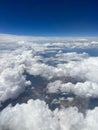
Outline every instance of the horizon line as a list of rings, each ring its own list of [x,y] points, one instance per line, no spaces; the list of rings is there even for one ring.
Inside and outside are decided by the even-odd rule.
[[[0,37],[2,35],[4,35],[8,36],[6,35],[13,36],[26,37],[40,37],[44,38],[42,37],[46,38],[44,37],[49,38],[49,37],[52,38],[52,37],[57,38],[57,37],[60,38],[95,38],[93,37],[97,38],[98,36],[98,35],[83,35],[85,36],[82,35],[78,36],[80,35],[75,36],[77,35],[33,35],[19,34],[5,33],[0,33]]]

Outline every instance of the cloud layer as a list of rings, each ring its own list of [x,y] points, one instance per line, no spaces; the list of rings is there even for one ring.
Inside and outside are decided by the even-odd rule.
[[[54,110],[56,111],[51,111],[48,107],[44,101],[36,100],[29,100],[27,104],[18,105],[20,104],[18,104],[14,107],[9,106],[0,113],[0,129],[3,130],[23,130],[21,129],[28,130],[65,130],[97,130],[98,128],[98,122],[97,124],[98,118],[98,108],[96,108],[93,110],[88,110],[85,117],[84,117],[82,113],[79,113],[77,108],[76,107],[72,107],[65,109],[63,108],[59,110],[59,109]]]
[[[10,105],[4,109],[0,111],[0,130],[98,130],[98,107],[96,106],[91,110],[88,108],[86,108],[85,113],[79,111],[77,105],[73,105],[69,103],[68,107],[63,107],[66,105],[64,101],[62,106],[55,106],[55,110],[49,109],[51,108],[50,104],[52,104],[54,100],[73,100],[75,99],[65,96],[69,94],[74,94],[78,98],[84,98],[88,100],[91,98],[98,98],[98,54],[96,50],[96,56],[94,56],[94,50],[98,49],[98,38],[82,38],[48,37],[31,37],[0,34],[0,106],[4,104],[9,99],[17,99],[24,91],[26,95],[27,88],[29,88],[30,95],[29,95],[27,103],[16,104],[14,107]],[[31,79],[38,78],[41,77],[42,81],[35,81]],[[44,82],[45,80],[45,86],[38,86],[40,82]],[[34,92],[37,96],[32,99]],[[35,86],[32,85],[34,81]],[[37,99],[38,96],[41,99]],[[82,106],[80,103],[78,106]],[[63,97],[58,97],[63,95]],[[17,102],[19,101],[20,97]],[[44,101],[40,100],[43,99]],[[10,104],[11,102],[7,103]]]

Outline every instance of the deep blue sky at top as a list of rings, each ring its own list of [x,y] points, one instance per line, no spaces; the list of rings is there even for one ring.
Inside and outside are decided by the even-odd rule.
[[[0,0],[0,33],[7,33],[16,34],[27,35],[46,36],[91,36],[98,35],[98,0]]]

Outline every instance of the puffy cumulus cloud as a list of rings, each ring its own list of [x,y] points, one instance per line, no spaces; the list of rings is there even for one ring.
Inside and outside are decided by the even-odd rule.
[[[62,81],[58,80],[57,81],[51,82],[47,85],[48,93],[58,93],[59,92],[66,93],[64,92],[68,93],[72,93],[78,96],[85,97],[98,97],[98,84],[94,82],[88,81],[87,81],[83,83],[82,82],[78,82],[75,84],[73,84],[70,82],[63,84]]]
[[[77,69],[75,66],[74,68],[71,72],[71,75],[74,75],[72,76],[80,74],[81,75],[79,75],[82,79],[83,77],[91,81],[98,82],[98,77],[96,76],[98,73],[98,65],[97,67],[98,61],[98,57],[91,57],[89,58],[84,60],[79,64],[77,64]],[[79,68],[80,66],[80,70]]]
[[[30,63],[31,65],[32,54],[30,50],[19,49],[15,49],[17,50],[13,52],[14,51],[7,52],[1,53],[0,58],[1,58],[0,63],[0,101],[2,102],[10,98],[16,98],[19,94],[25,90],[25,86],[26,86],[30,85],[30,81],[26,81],[26,77],[24,76],[24,72],[26,68]]]
[[[24,75],[23,77],[23,73],[21,68],[17,68],[13,69],[7,68],[9,69],[5,69],[2,73],[1,71],[0,78],[0,101],[3,102],[8,99],[11,98],[16,98],[20,93],[24,91],[26,85],[30,85],[30,80],[29,82],[27,81],[26,80]]]
[[[3,42],[4,43],[0,44],[0,78],[0,102],[2,102],[10,98],[15,98],[21,93],[25,90],[25,86],[28,85],[30,85],[30,82],[26,81],[26,76],[25,78],[24,73],[25,71],[29,73],[30,75],[32,72],[32,75],[41,75],[45,77],[51,77],[53,72],[51,71],[52,67],[50,67],[47,65],[39,63],[38,62],[41,58],[41,56],[39,56],[35,55],[36,52],[30,46],[30,48],[26,45],[25,47],[24,43],[22,46],[18,46],[17,42],[14,40],[18,40],[13,38],[14,42],[15,42],[13,46],[12,45],[11,37],[4,40],[4,38],[3,37]],[[8,48],[6,47],[7,45],[9,46]],[[9,43],[7,43],[7,40],[8,40]],[[17,45],[18,47],[15,46]],[[48,70],[46,69],[49,68]],[[19,44],[21,44],[20,42]],[[2,39],[1,40],[2,42]]]
[[[51,93],[55,93],[59,92],[62,85],[62,81],[58,80],[57,80],[53,82],[50,82],[47,86],[48,92]]]
[[[71,61],[65,64],[58,64],[58,74],[56,75],[61,76],[65,76],[65,77],[69,76],[70,78],[69,78],[69,82],[64,84],[60,81],[56,81],[52,83],[49,83],[47,87],[49,92],[51,93],[58,92],[58,91],[70,93],[70,92],[76,94],[74,95],[89,97],[98,97],[98,77],[95,75],[98,75],[98,57],[89,57],[80,61]],[[70,83],[70,79],[71,77],[75,78],[73,79],[78,81],[77,82],[76,84]],[[78,82],[79,80],[82,82]]]
[[[98,128],[98,122],[97,124],[98,118],[98,107],[97,107],[93,110],[88,110],[85,120],[86,124],[86,129],[84,130],[88,129],[86,130],[97,130]]]
[[[95,82],[98,82],[98,77],[96,76],[98,73],[98,57],[90,57],[85,59],[84,59],[81,61],[72,61],[65,64],[58,64],[58,69],[60,69],[62,74],[63,75],[67,76],[76,77],[78,80],[79,78],[85,81],[88,80]]]
[[[0,37],[1,40],[0,45],[0,80],[1,78],[0,85],[0,95],[1,101],[4,101],[10,98],[14,98],[14,95],[17,96],[22,92],[23,92],[26,80],[23,74],[24,72],[25,71],[30,74],[35,76],[39,75],[46,78],[50,80],[51,79],[57,77],[65,77],[67,76],[72,77],[86,81],[96,82],[97,85],[98,80],[97,76],[98,72],[98,57],[90,57],[85,53],[79,54],[74,52],[72,53],[57,53],[54,58],[53,56],[52,58],[52,62],[59,61],[56,63],[58,63],[56,67],[46,64],[45,61],[47,61],[47,59],[39,55],[43,52],[47,55],[47,52],[49,52],[62,49],[63,48],[69,47],[69,48],[74,46],[79,48],[82,44],[84,46],[85,44],[89,46],[92,40],[93,39],[82,39],[77,38],[73,39],[59,38],[50,39],[52,38],[31,37],[27,37],[21,36],[23,37],[17,36],[7,35],[1,34]],[[61,41],[65,40],[66,44],[65,43],[48,43],[49,39],[53,42],[56,39],[56,41],[62,40]],[[59,83],[58,85],[53,85],[57,87],[51,89],[52,91],[56,91],[59,87]],[[64,64],[59,64],[60,60],[64,61],[68,61],[68,63]],[[39,41],[38,43],[34,43],[34,41]],[[47,43],[41,43],[45,41]],[[43,62],[40,62],[41,59]],[[77,86],[77,90],[79,90]],[[78,43],[81,42],[80,44]],[[7,47],[8,44],[8,49]],[[85,86],[86,82],[84,85]]]
[[[98,47],[98,38],[79,38],[49,37],[30,37],[10,35],[0,34],[0,104],[10,98],[15,98],[21,93],[25,90],[25,85],[30,85],[30,81],[27,81],[24,72],[34,76],[39,76],[47,78],[49,83],[47,86],[48,92],[52,93],[59,92],[73,93],[76,95],[86,97],[98,97],[98,57],[91,57],[86,53],[80,53],[72,52],[68,53],[64,52],[64,49],[82,49],[93,48]],[[97,130],[98,128],[97,121],[98,123],[98,107],[93,110],[87,110],[85,117],[80,113],[76,107],[63,108],[52,111],[50,110],[44,101],[36,100],[30,100],[25,104],[18,104],[13,107],[9,106],[0,112],[0,130]],[[57,64],[54,66],[49,63],[48,65],[49,61]],[[75,83],[70,81],[72,77]],[[69,98],[68,100],[73,100]],[[52,55],[48,55],[51,53]],[[68,78],[68,80],[65,79]]]
[[[50,58],[46,59],[48,58],[43,58],[39,55],[38,57],[35,53],[35,55],[32,54],[33,52],[29,50],[21,55],[20,54],[20,58],[25,66],[26,71],[30,74],[33,75],[37,76],[38,75],[39,75],[48,79],[51,79],[55,77],[66,76],[70,76],[70,75],[74,77],[72,74],[71,70],[74,71],[76,66],[76,64],[80,64],[76,67],[78,67],[77,70],[81,69],[79,68],[81,64],[82,60],[83,62],[85,58],[85,61],[88,60],[89,57],[88,56],[86,53],[81,54],[73,53],[68,53],[64,54],[65,56],[65,58],[61,59],[60,57],[54,58],[55,57]],[[51,62],[55,63],[56,60],[58,62],[57,66],[52,66],[48,64],[44,63],[47,61],[48,63],[48,60],[52,60]],[[68,63],[64,64],[59,64],[60,60],[65,61],[69,61]],[[41,60],[44,62],[39,62]],[[23,60],[24,58],[24,62]],[[76,75],[78,75],[77,73]],[[26,56],[25,54],[26,53]]]
[[[59,119],[60,127],[61,125],[61,130],[97,130],[98,128],[98,122],[97,124],[98,118],[98,107],[94,108],[96,109],[91,110],[87,110],[86,114],[84,117],[82,113],[79,113],[77,108],[75,107],[70,107],[70,108],[58,110],[55,110],[55,116]]]
[[[29,65],[31,61],[31,59],[33,56],[32,51],[30,50],[25,50],[21,48],[22,49],[16,49],[16,51],[12,52],[10,50],[10,53],[8,52],[1,53],[0,58],[1,59],[0,62],[0,71],[1,73],[4,69],[9,68],[13,68],[17,67],[21,65],[25,65],[23,66],[26,67],[24,66],[28,64]]]
[[[48,64],[44,61],[49,61],[44,57],[39,54],[46,54],[52,51],[56,52],[58,50],[66,48],[71,48],[85,46],[90,46],[93,44],[92,40],[94,41],[93,39],[73,38],[54,38],[46,37],[48,38],[40,37],[30,37],[6,35],[2,34],[0,36],[1,41],[0,44],[0,79],[1,77],[0,86],[0,97],[3,97],[0,100],[4,101],[8,99],[9,98],[14,98],[14,95],[17,96],[24,90],[24,88],[26,80],[23,74],[25,71],[30,74],[35,76],[39,75],[46,78],[50,80],[53,78],[60,77],[73,77],[84,81],[88,81],[95,82],[96,85],[98,81],[97,75],[98,73],[98,57],[90,57],[85,53],[83,53],[79,54],[74,52],[72,53],[62,53],[62,51],[59,53],[55,54],[55,56],[51,58],[49,56],[49,60],[52,59],[52,62],[58,61],[56,66],[52,66]],[[56,91],[59,87],[59,83],[58,85],[53,85],[57,87],[51,89],[52,91]],[[60,63],[61,59],[63,61],[68,61],[68,63],[64,64]],[[58,42],[57,45],[54,41]],[[62,44],[59,41],[63,41]],[[44,62],[40,62],[41,59]],[[77,90],[79,90],[77,86]],[[95,41],[97,42],[96,38]],[[49,42],[52,41],[52,43]],[[64,42],[65,40],[66,44]],[[6,94],[5,95],[5,96],[2,95]],[[8,49],[7,47],[8,44]],[[19,81],[17,80],[20,79]],[[84,85],[85,86],[86,82]],[[9,94],[6,93],[11,93]]]
[[[30,100],[26,103],[28,104],[20,104],[22,105],[17,104],[15,107],[9,106],[2,111],[1,110],[0,117],[0,130],[23,130],[21,129],[26,130],[97,130],[98,128],[98,108],[96,108],[93,110],[87,110],[85,117],[82,113],[78,112],[78,110],[76,107],[72,107],[66,108],[56,109],[53,111],[50,110],[44,101],[36,100]]]
[[[78,112],[78,109],[75,107],[72,107],[68,108],[64,109],[64,108],[60,110],[58,109],[57,108],[54,112],[55,117],[58,119],[59,119],[60,128],[62,128],[59,130],[84,130],[85,126],[86,127],[83,114]]]
[[[59,125],[57,119],[56,119],[51,111],[45,103],[46,102],[38,100],[32,101],[34,100],[29,100],[27,104],[18,105],[18,104],[14,107],[10,107],[10,106],[8,107],[0,113],[0,130],[60,130],[60,126]]]
[[[51,78],[55,77],[56,73],[55,71],[55,67],[50,66],[42,63],[37,63],[37,62],[33,64],[32,63],[31,68],[27,67],[27,72],[32,75],[36,75],[35,76],[39,75],[48,79],[53,79]]]

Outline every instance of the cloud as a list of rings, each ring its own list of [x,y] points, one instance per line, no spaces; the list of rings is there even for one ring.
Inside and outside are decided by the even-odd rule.
[[[21,49],[21,51],[17,47],[16,51],[5,52],[1,53],[0,58],[1,58],[0,63],[0,102],[2,102],[6,101],[6,100],[11,98],[11,99],[15,98],[21,93],[24,91],[26,86],[30,85],[30,81],[27,81],[25,76],[24,73],[26,65],[29,64],[29,58],[32,57],[31,52],[32,51],[25,50]]]
[[[75,95],[87,98],[90,97],[95,98],[93,97],[98,97],[98,57],[90,56],[91,55],[86,53],[85,54],[85,49],[98,48],[98,38],[76,38],[54,37],[40,37],[20,36],[0,34],[0,104],[8,99],[13,99],[18,97],[21,93],[25,91],[26,86],[30,85],[30,81],[27,80],[26,75],[27,74],[31,75],[31,77],[35,77],[39,76],[42,78],[46,78],[48,83],[46,86],[49,93],[55,93],[60,92],[61,94],[65,92],[68,93],[74,93]],[[44,101],[38,100],[29,100],[30,96],[27,103],[18,104],[14,106],[9,106],[4,109],[0,112],[0,130],[41,130],[97,130],[98,128],[97,121],[98,123],[98,106],[92,110],[86,110],[86,114],[84,118],[84,114],[79,112],[77,107],[60,108],[62,109],[56,108],[53,112]],[[65,50],[71,50],[76,51],[73,49],[80,49],[84,50],[84,52],[80,53],[64,51]],[[37,88],[33,86],[35,90]],[[69,98],[68,100],[73,100]]]
[[[48,93],[59,93],[57,92],[66,93],[72,93],[78,96],[83,97],[95,97],[93,98],[98,97],[98,84],[94,82],[87,81],[83,83],[82,82],[78,82],[75,84],[73,84],[70,82],[63,84],[62,81],[58,80],[57,80],[53,82],[51,82],[47,85]]]
[[[92,40],[94,41],[95,40],[89,38],[85,39],[81,38],[64,38],[38,37],[27,37],[23,36],[7,35],[1,34],[0,37],[1,41],[0,42],[0,80],[1,78],[0,85],[0,101],[4,101],[10,98],[14,98],[18,96],[19,94],[25,90],[26,79],[23,73],[26,72],[34,76],[40,76],[48,79],[49,80],[56,78],[65,77],[73,77],[73,78],[78,80],[78,79],[85,82],[80,84],[84,85],[84,87],[87,82],[96,82],[91,84],[97,84],[98,80],[97,76],[98,72],[98,57],[89,57],[87,53],[83,53],[79,54],[75,52],[65,53],[61,51],[59,54],[57,50],[60,50],[64,48],[83,47],[91,47],[93,43]],[[52,51],[56,54],[48,58],[40,55],[44,53],[46,56],[47,54]],[[47,63],[50,59],[54,64],[56,61],[56,66],[52,66]],[[67,60],[67,63],[62,63],[61,61],[66,62]],[[49,41],[53,41],[50,44]],[[62,43],[59,42],[61,39]],[[54,42],[56,40],[57,44]],[[55,89],[56,91],[56,88],[51,89]],[[66,44],[64,42],[65,40]],[[96,45],[98,44],[93,44]],[[73,85],[76,86],[77,86],[77,85]],[[77,88],[79,91],[78,87]]]
[[[97,67],[98,63],[98,57],[91,57],[84,59],[81,61],[76,61],[70,62],[66,64],[58,64],[58,69],[61,69],[63,75],[64,72],[65,76],[70,76],[78,79],[79,77],[80,79],[86,81],[84,80],[89,80],[95,82],[97,82],[98,80],[97,76],[96,76],[98,73],[98,65]]]
[[[2,44],[2,42],[5,43],[13,43],[13,42],[19,45],[30,44],[35,43],[44,44],[42,45],[43,47],[45,43],[47,47],[48,46],[51,46],[51,42],[53,46],[61,48],[65,47],[66,48],[86,48],[90,47],[94,46],[93,47],[97,46],[98,48],[98,38],[96,37],[84,37],[86,38],[82,37],[42,37],[26,36],[11,35],[9,34],[0,34],[0,40]]]
[[[20,104],[18,104],[14,107],[10,107],[10,106],[6,108],[6,109],[1,112],[0,117],[0,130],[4,130],[8,129],[9,130],[14,130],[12,129],[17,130],[60,130],[60,127],[58,123],[56,118],[54,117],[52,112],[51,111],[45,103],[45,102],[39,100],[33,101],[34,100],[29,100],[27,104],[18,105]]]
[[[64,108],[60,109],[56,109],[55,111],[51,111],[48,107],[44,101],[36,100],[30,100],[26,103],[28,104],[20,104],[22,105],[17,104],[15,107],[9,106],[3,110],[0,114],[0,130],[20,130],[24,129],[25,130],[46,130],[93,130],[91,129],[96,130],[98,129],[98,108],[96,108],[93,110],[88,110],[85,116],[85,118],[82,113],[78,112],[78,109],[75,107]]]
[[[53,82],[50,82],[47,86],[48,92],[51,93],[55,93],[59,92],[62,84],[62,81],[58,80],[57,80]]]
[[[22,72],[21,68],[16,68],[18,69],[14,68],[16,69],[12,69],[8,68],[10,69],[5,69],[2,73],[1,71],[0,78],[0,101],[3,102],[8,99],[11,98],[12,98],[12,99],[17,97],[18,95],[24,91],[26,84],[27,86],[29,82],[26,81],[25,76],[23,76],[23,72]]]

